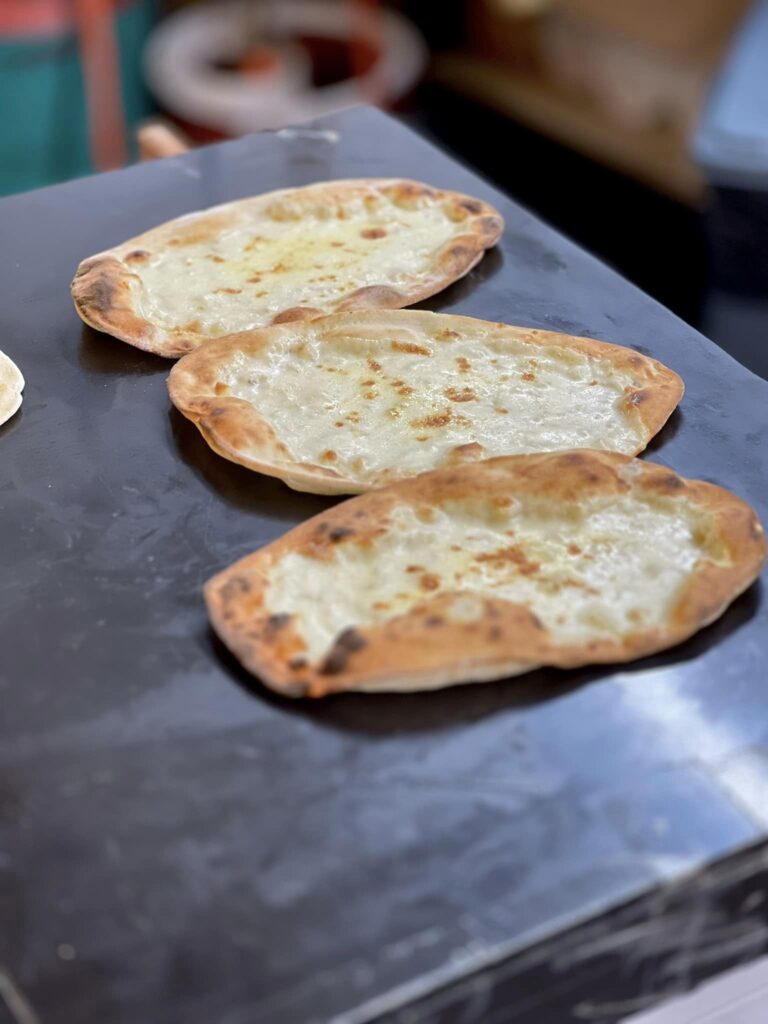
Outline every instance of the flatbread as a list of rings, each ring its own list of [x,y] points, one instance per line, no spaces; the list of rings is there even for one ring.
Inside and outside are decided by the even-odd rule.
[[[22,391],[25,384],[23,376],[16,364],[0,350],[0,426],[12,417],[20,406],[22,401]]]
[[[306,319],[346,309],[369,307],[402,307],[428,297],[467,273],[498,239],[505,225],[496,209],[476,198],[401,179],[361,179],[329,182],[247,198],[181,217],[82,262],[71,287],[77,312],[86,323],[138,347],[168,357],[178,357],[212,338],[275,323]]]
[[[169,377],[172,402],[196,424],[212,448],[225,457],[263,473],[279,477],[295,489],[320,493],[355,493],[440,467],[499,455],[587,447],[637,454],[663,425],[683,395],[683,382],[669,368],[632,350],[590,339],[423,311],[361,311],[239,334],[212,342],[178,362]]]
[[[205,596],[213,628],[241,663],[271,688],[289,696],[321,696],[339,690],[420,690],[512,676],[543,665],[563,667],[629,661],[676,645],[715,619],[757,577],[766,555],[766,540],[754,512],[734,494],[706,482],[685,480],[666,468],[613,453],[579,450],[497,459],[426,474],[336,505],[219,574],[206,585]]]

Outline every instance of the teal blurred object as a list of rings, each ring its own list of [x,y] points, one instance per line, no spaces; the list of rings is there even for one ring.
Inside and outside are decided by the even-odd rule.
[[[92,173],[83,78],[76,27],[56,28],[50,33],[0,35],[0,110],[2,114],[2,133],[0,137],[0,195],[36,188]],[[135,0],[119,5],[115,20],[121,67],[122,98],[130,146],[134,146],[132,127],[153,111],[153,104],[143,81],[141,59],[144,42],[156,19],[158,0]]]

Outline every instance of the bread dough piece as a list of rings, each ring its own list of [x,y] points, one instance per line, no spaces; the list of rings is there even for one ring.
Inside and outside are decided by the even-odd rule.
[[[196,424],[212,448],[228,459],[281,479],[296,489],[321,493],[356,493],[443,466],[500,455],[585,447],[637,454],[663,425],[683,395],[683,381],[667,367],[630,349],[588,339],[425,311],[379,310],[343,314],[236,335],[209,343],[178,362],[169,378],[169,391],[174,404]]]
[[[81,263],[71,287],[76,309],[86,323],[143,349],[171,358],[185,354],[211,338],[277,323],[311,318],[346,309],[406,306],[434,294],[468,272],[497,241],[505,225],[497,210],[479,199],[401,179],[354,179],[283,190],[233,202],[175,219]]]
[[[22,391],[25,384],[24,379],[18,367],[7,355],[0,351],[0,426],[12,417],[20,407],[22,400]]]
[[[714,620],[757,576],[766,557],[766,537],[752,509],[736,496],[710,483],[682,479],[667,468],[613,453],[578,450],[503,458],[432,472],[336,505],[219,574],[204,589],[213,628],[242,664],[272,689],[291,696],[321,696],[341,690],[420,690],[512,676],[544,665],[566,668],[595,663],[627,662],[674,646]]]

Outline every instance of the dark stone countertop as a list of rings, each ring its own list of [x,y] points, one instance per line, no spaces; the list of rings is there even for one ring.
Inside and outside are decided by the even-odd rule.
[[[598,928],[608,908],[643,898],[652,918],[660,895],[708,874],[710,864],[735,855],[741,885],[758,876],[758,864],[738,852],[764,843],[768,830],[768,611],[760,583],[743,595],[715,625],[668,654],[615,670],[542,671],[507,682],[408,696],[343,696],[316,703],[279,701],[240,671],[209,632],[199,587],[212,573],[330,504],[225,462],[171,409],[164,384],[170,364],[82,326],[70,303],[68,284],[80,259],[183,212],[273,188],[347,176],[402,175],[478,194],[499,206],[508,222],[503,241],[469,276],[423,306],[597,337],[634,346],[682,373],[686,398],[647,456],[686,475],[714,480],[742,494],[768,520],[768,386],[642,293],[438,151],[377,111],[359,109],[326,119],[319,128],[271,133],[1,201],[0,343],[28,379],[22,411],[0,430],[0,890],[5,909],[3,997],[28,999],[32,1023],[302,1024],[378,1020],[576,1021],[586,1019],[566,968],[546,981],[548,993],[560,987],[560,1010],[492,1010],[497,989],[490,970],[583,921]],[[678,958],[662,979],[642,978],[624,1006],[645,1005],[661,987],[685,987],[694,963],[714,962],[695,895],[684,897],[687,929],[671,926]],[[484,980],[461,1018],[433,1006],[414,1018],[394,1011],[437,986],[469,977]],[[759,892],[745,893],[736,960],[765,948]]]

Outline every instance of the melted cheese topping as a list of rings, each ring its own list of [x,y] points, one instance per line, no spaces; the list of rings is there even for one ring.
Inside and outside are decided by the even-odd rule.
[[[372,626],[402,614],[443,592],[460,592],[461,598],[453,604],[452,617],[465,622],[481,615],[479,594],[526,605],[560,643],[581,643],[650,628],[663,623],[681,587],[700,558],[713,555],[702,548],[705,516],[679,501],[630,495],[612,500],[602,500],[585,509],[572,506],[546,507],[539,503],[512,502],[508,509],[490,507],[483,501],[455,503],[436,510],[433,521],[425,524],[410,505],[395,508],[387,531],[366,548],[350,542],[340,544],[328,562],[291,552],[273,568],[265,600],[270,612],[295,614],[311,660],[321,660],[343,629]]]
[[[164,238],[159,228],[157,242],[148,234],[142,243],[150,254],[146,261],[128,264],[138,278],[133,290],[137,314],[166,329],[186,328],[211,337],[269,325],[278,313],[298,305],[318,308],[329,313],[357,289],[375,284],[409,290],[415,280],[435,275],[435,254],[451,237],[461,234],[462,224],[449,216],[447,203],[423,200],[411,207],[399,205],[378,191],[372,190],[370,196],[354,198],[337,207],[292,206],[290,199],[240,208],[237,215],[226,218],[212,236],[196,242],[193,218],[179,221],[177,233]]]
[[[295,461],[330,466],[352,479],[370,483],[388,476],[405,477],[448,463],[463,444],[482,444],[482,457],[584,447],[635,453],[648,439],[638,416],[624,412],[625,391],[633,380],[608,362],[579,354],[567,347],[541,346],[505,334],[503,327],[477,322],[452,338],[439,317],[434,318],[434,336],[393,324],[375,337],[323,332],[322,326],[303,331],[299,342],[284,334],[255,356],[241,354],[220,369],[218,378],[232,396],[250,401],[288,447]]]

